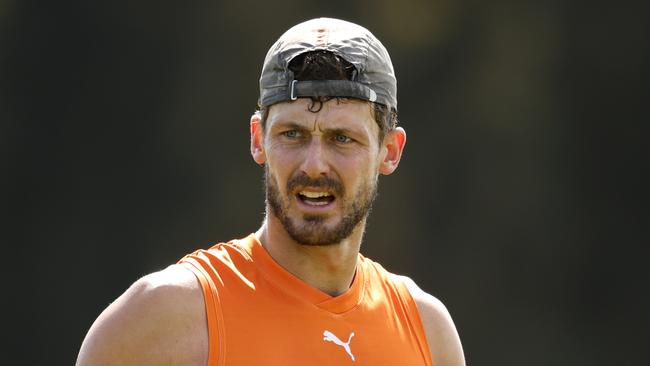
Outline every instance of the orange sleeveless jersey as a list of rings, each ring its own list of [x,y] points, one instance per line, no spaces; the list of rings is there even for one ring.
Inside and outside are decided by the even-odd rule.
[[[244,239],[218,244],[207,250],[200,250],[186,256],[179,261],[196,275],[202,285],[206,307],[209,339],[209,366],[307,365],[432,365],[426,338],[416,305],[405,285],[392,279],[392,275],[376,263],[359,255],[356,275],[351,288],[344,294],[334,297],[308,285],[284,269],[272,259],[253,234]]]

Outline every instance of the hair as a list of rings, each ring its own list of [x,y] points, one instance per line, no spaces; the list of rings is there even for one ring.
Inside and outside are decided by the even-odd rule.
[[[338,80],[352,80],[355,78],[357,71],[354,65],[335,54],[329,51],[320,50],[302,53],[290,61],[289,68],[294,74],[294,79],[299,81]],[[373,102],[367,102],[372,104],[373,116],[379,127],[378,139],[381,144],[386,134],[396,128],[398,122],[396,110],[388,107],[384,104]],[[312,112],[316,113],[320,111],[324,102],[333,99],[341,100],[352,98],[336,97],[312,97],[312,102],[308,109]],[[257,112],[260,116],[263,129],[265,129],[270,106],[266,107],[260,106]]]

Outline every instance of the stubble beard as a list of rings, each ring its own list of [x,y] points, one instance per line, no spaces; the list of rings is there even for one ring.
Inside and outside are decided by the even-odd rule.
[[[279,220],[290,237],[299,244],[307,246],[325,246],[337,244],[350,236],[354,230],[369,214],[377,194],[377,177],[373,181],[362,185],[351,199],[344,201],[344,189],[340,182],[327,178],[313,180],[304,176],[293,177],[288,181],[285,190],[289,196],[297,186],[309,186],[330,189],[336,193],[336,199],[342,201],[337,203],[343,208],[343,214],[340,220],[331,229],[326,226],[326,217],[319,215],[304,215],[299,219],[289,218],[289,204],[281,194],[276,181],[269,174],[268,169],[265,165],[265,174],[266,202],[272,214]]]

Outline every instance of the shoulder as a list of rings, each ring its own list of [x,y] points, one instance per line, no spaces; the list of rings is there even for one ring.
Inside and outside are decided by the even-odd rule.
[[[438,299],[422,290],[410,277],[395,275],[396,280],[404,283],[416,303],[426,334],[434,365],[439,366],[465,366],[465,361],[459,336],[453,321],[449,312],[443,303]]]
[[[141,364],[204,365],[207,361],[208,340],[202,289],[191,271],[179,265],[172,265],[166,269],[146,276],[138,280],[123,294],[105,309],[91,327],[83,342],[77,361],[77,365],[102,365],[106,364],[135,365]]]

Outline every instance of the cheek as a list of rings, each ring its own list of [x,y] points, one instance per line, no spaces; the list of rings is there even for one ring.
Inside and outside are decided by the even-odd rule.
[[[281,154],[270,155],[267,160],[266,165],[268,179],[272,180],[280,196],[285,196],[287,184],[289,180],[295,172],[295,169],[291,165],[291,161]]]
[[[299,159],[300,152],[295,149],[290,148],[283,145],[279,143],[271,143],[267,148],[266,152],[267,160],[268,164],[278,170],[288,169],[289,168],[296,164]]]
[[[290,155],[282,152],[277,149],[268,149],[267,152],[267,159],[266,163],[269,169],[273,175],[278,176],[280,175],[289,168],[291,162]]]
[[[351,188],[358,187],[350,190],[350,193],[354,192],[359,186],[368,184],[378,175],[378,163],[374,156],[371,158],[358,155],[357,156],[346,159],[339,165],[341,169],[339,171],[340,176],[344,184],[349,186]]]

